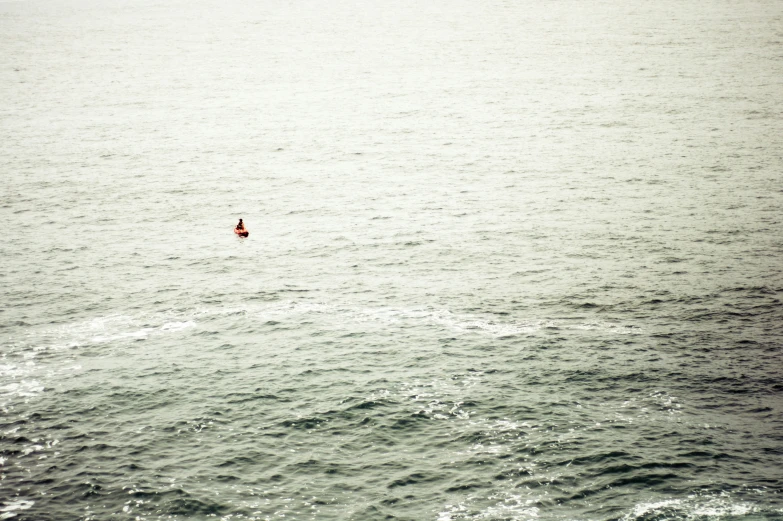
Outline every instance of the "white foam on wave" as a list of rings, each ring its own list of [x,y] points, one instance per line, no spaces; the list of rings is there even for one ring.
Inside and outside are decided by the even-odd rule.
[[[43,392],[44,386],[37,380],[20,380],[22,381],[9,383],[0,387],[0,396],[8,396],[31,397]]]
[[[177,332],[197,325],[189,316],[179,317],[164,313],[156,317],[136,317],[129,315],[117,314],[104,316],[48,329],[29,333],[19,347],[30,348],[31,353],[24,356],[32,356],[39,351],[71,349],[90,344],[99,344],[117,341],[142,339],[154,334]]]
[[[35,501],[23,500],[18,500],[5,503],[4,505],[0,506],[0,512],[4,512],[0,515],[0,519],[9,519],[18,516],[18,511],[30,509],[33,505]]]
[[[447,309],[424,307],[401,308],[387,307],[378,308],[343,306],[318,302],[287,301],[266,306],[250,313],[268,320],[278,319],[295,314],[332,315],[357,323],[375,322],[394,326],[412,322],[424,326],[438,326],[457,334],[480,334],[495,338],[533,334],[539,331],[550,329],[596,331],[621,335],[640,334],[644,330],[635,326],[596,322],[575,324],[567,320],[539,319],[524,322],[516,321],[500,321],[490,317],[480,315],[455,313]]]
[[[188,320],[186,321],[181,321],[167,322],[160,326],[156,327],[144,327],[130,331],[119,332],[115,334],[103,336],[104,335],[97,335],[90,339],[92,343],[105,343],[120,340],[128,340],[145,339],[153,335],[168,332],[177,332],[197,325],[194,321]]]
[[[496,322],[489,318],[471,315],[460,315],[444,309],[426,308],[341,308],[342,313],[360,322],[375,321],[392,325],[408,322],[417,322],[424,326],[429,325],[444,326],[448,329],[459,334],[468,334],[473,333],[486,334],[493,337],[511,336],[530,333],[547,326],[545,322],[525,323],[508,323]]]
[[[447,310],[434,309],[419,313],[420,317],[435,324],[442,325],[460,334],[478,333],[487,335],[495,338],[509,336],[528,335],[543,330],[551,329],[568,330],[593,330],[616,334],[637,334],[641,332],[640,328],[632,326],[624,326],[596,322],[579,324],[574,324],[564,320],[560,321],[552,319],[540,319],[522,322],[516,321],[506,322],[479,315],[463,314],[457,314]]]
[[[432,320],[436,323],[447,327],[459,333],[469,333],[474,332],[483,333],[493,337],[513,336],[532,333],[542,328],[542,322],[534,323],[499,323],[489,319],[467,315],[459,315],[446,311],[437,311],[431,314]]]
[[[512,494],[508,494],[501,498],[494,497],[489,499],[495,500],[500,499],[495,505],[489,506],[477,511],[471,511],[470,507],[464,503],[459,503],[455,505],[446,505],[443,511],[439,512],[437,521],[452,521],[469,520],[492,519],[505,519],[517,521],[522,521],[539,519],[540,509],[534,506],[536,500],[522,497],[521,495]]]
[[[460,374],[449,380],[438,379],[427,381],[420,381],[404,382],[392,389],[383,388],[375,391],[365,397],[365,401],[378,402],[384,401],[405,402],[410,404],[411,414],[424,415],[434,420],[469,420],[471,416],[471,411],[463,406],[468,389],[478,384],[484,373],[477,373]]]
[[[43,353],[48,352],[69,351],[83,346],[144,339],[154,335],[170,334],[182,331],[196,326],[196,322],[186,315],[181,317],[174,314],[164,313],[156,316],[140,318],[123,314],[116,314],[92,318],[88,320],[42,329],[32,330],[7,345],[9,349],[0,357],[0,409],[6,411],[13,407],[16,401],[28,399],[39,395],[46,389],[43,382],[58,374],[70,373],[80,368],[78,364],[66,363],[75,359],[67,354],[68,361],[61,358],[55,363],[49,363]]]
[[[635,326],[596,322],[574,324],[571,320],[537,319],[526,321],[506,321],[479,314],[459,314],[443,308],[427,307],[369,307],[342,305],[318,301],[287,300],[281,302],[212,308],[201,308],[184,312],[161,313],[156,315],[139,317],[121,314],[108,315],[46,331],[27,341],[38,344],[39,348],[73,348],[88,344],[138,340],[162,333],[172,333],[194,327],[204,319],[235,317],[242,320],[281,321],[293,316],[309,315],[336,318],[335,325],[354,323],[358,324],[371,322],[392,326],[399,326],[413,323],[422,327],[435,326],[458,335],[481,335],[495,338],[534,334],[543,330],[581,330],[623,335],[643,333],[642,329]]]
[[[138,330],[118,333],[109,335],[97,335],[89,339],[91,343],[106,343],[118,340],[133,339],[142,339],[147,337],[156,329],[152,328],[143,328]]]
[[[496,458],[500,455],[518,454],[521,446],[541,446],[554,448],[565,446],[582,437],[585,431],[602,426],[591,422],[592,413],[577,414],[568,424],[529,422],[517,421],[512,418],[492,419],[480,417],[471,410],[464,418],[452,417],[452,421],[459,419],[466,420],[455,425],[457,432],[471,436],[480,433],[480,437],[452,453],[453,460],[489,457]],[[455,521],[489,519],[533,520],[544,514],[534,506],[548,490],[519,495],[515,490],[501,490],[485,497],[469,495],[452,505],[447,505],[439,514],[438,521]],[[712,497],[694,496],[687,499],[671,499],[637,505],[623,520],[628,521],[643,521],[647,519],[663,519],[656,514],[667,515],[666,519],[703,520],[735,515],[739,516],[755,511],[754,505],[733,501],[726,495]],[[615,405],[603,404],[613,410],[631,409],[637,414],[654,421],[658,418],[678,413],[681,406],[677,398],[661,390],[652,390],[639,400],[621,402]],[[534,459],[502,466],[504,470],[524,470],[533,479],[543,484],[559,479],[565,472],[570,463],[564,467],[541,467]],[[420,398],[429,403],[440,403],[444,396],[450,398],[458,389],[450,389],[448,394],[443,392],[449,385],[418,385],[405,389],[419,392],[413,398]],[[469,387],[460,392],[461,399],[467,401],[471,399]],[[583,408],[576,403],[573,410],[579,411]],[[493,501],[497,502],[491,506],[485,506]]]
[[[649,519],[664,519],[686,521],[719,520],[725,518],[735,518],[757,513],[760,509],[752,503],[732,500],[728,492],[713,496],[692,495],[685,498],[662,499],[638,504],[620,519],[624,521],[643,521]],[[487,519],[506,519],[516,521],[526,521],[538,519],[542,510],[534,506],[539,499],[507,492],[487,497],[483,500],[497,501],[496,504],[486,507],[472,507],[480,498],[469,498],[462,502],[445,505],[442,511],[438,513],[437,521],[461,521]]]
[[[684,406],[680,399],[664,390],[651,390],[644,394],[628,396],[621,402],[606,402],[601,404],[611,415],[606,417],[606,423],[624,423],[631,424],[645,422],[659,423],[667,421],[672,422],[684,421],[683,414]]]
[[[33,357],[23,356],[23,361],[19,363],[14,363],[13,359],[9,360],[8,356],[3,356],[4,363],[0,364],[0,410],[7,413],[15,401],[19,400],[26,401],[30,398],[38,395],[44,391],[44,386],[38,379],[39,366],[34,362]]]
[[[184,330],[185,329],[196,326],[196,322],[188,320],[190,321],[169,322],[160,327],[160,331],[171,331],[171,332]]]
[[[666,499],[637,504],[630,512],[623,516],[622,521],[634,521],[652,518],[658,519],[662,516],[673,519],[679,519],[687,521],[706,518],[711,519],[720,519],[726,517],[744,516],[758,511],[758,507],[752,503],[733,500],[730,494],[724,492],[715,496],[692,495],[682,499]]]

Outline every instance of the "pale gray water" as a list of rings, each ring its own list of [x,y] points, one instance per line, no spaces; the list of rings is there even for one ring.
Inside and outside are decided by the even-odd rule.
[[[779,2],[430,2],[99,2],[0,1],[0,126],[3,226],[0,331],[0,519],[395,519],[428,520],[746,520],[783,518],[782,267],[783,5]],[[242,216],[252,235],[238,240],[230,230]]]

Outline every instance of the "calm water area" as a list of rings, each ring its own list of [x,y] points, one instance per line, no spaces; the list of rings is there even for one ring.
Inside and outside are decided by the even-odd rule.
[[[783,5],[782,1],[456,0],[447,1],[241,0],[0,0],[0,520],[33,521],[85,520],[748,521],[783,519]],[[231,232],[240,217],[251,232],[244,240]]]

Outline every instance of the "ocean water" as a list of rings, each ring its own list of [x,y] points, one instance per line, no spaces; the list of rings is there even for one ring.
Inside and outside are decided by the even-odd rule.
[[[0,520],[340,520],[741,521],[783,519],[783,3],[772,0],[677,2],[451,0],[376,2],[323,1],[0,0],[0,259]],[[251,231],[246,240],[231,233],[240,216]]]

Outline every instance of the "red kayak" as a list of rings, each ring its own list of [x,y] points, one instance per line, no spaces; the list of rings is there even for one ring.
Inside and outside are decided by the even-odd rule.
[[[236,229],[235,227],[234,232],[234,233],[241,237],[248,237],[249,235],[249,231],[246,229]]]

